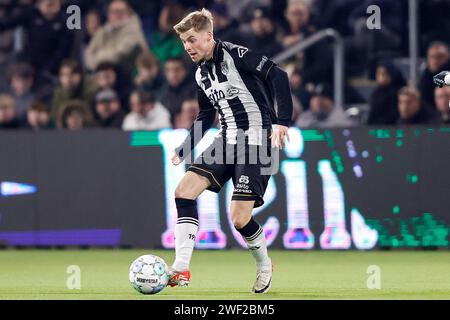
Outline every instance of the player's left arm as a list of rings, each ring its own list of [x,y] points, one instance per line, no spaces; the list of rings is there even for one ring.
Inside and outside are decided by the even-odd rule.
[[[247,48],[236,46],[231,50],[235,62],[238,68],[245,71],[253,74],[269,85],[269,87],[273,88],[275,98],[278,106],[277,115],[276,123],[273,124],[272,141],[272,145],[281,149],[284,145],[286,137],[289,142],[288,128],[292,118],[293,106],[289,81],[287,73],[276,65],[276,64],[267,57],[249,50]]]
[[[269,70],[267,80],[272,87],[274,91],[275,98],[278,106],[277,111],[277,124],[273,124],[272,145],[276,146],[282,149],[285,142],[285,137],[289,141],[288,129],[291,122],[293,110],[293,105],[289,81],[287,73],[276,65],[275,65]]]

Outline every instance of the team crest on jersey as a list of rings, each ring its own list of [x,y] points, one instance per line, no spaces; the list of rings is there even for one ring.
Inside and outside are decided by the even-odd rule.
[[[223,75],[227,75],[229,73],[229,69],[227,64],[224,60],[222,63],[221,61],[221,71]]]
[[[226,89],[227,95],[228,96],[230,97],[238,94],[239,93],[239,89],[235,88],[231,86]]]
[[[244,55],[248,50],[248,48],[242,47],[238,47],[237,49],[238,55],[241,59]]]

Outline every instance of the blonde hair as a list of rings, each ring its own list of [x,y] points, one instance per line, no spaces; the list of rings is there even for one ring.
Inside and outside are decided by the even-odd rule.
[[[198,10],[190,13],[186,16],[177,24],[173,28],[178,34],[182,34],[182,33],[186,32],[192,28],[197,32],[202,31],[209,31],[213,32],[213,17],[210,11],[204,8],[202,10]]]

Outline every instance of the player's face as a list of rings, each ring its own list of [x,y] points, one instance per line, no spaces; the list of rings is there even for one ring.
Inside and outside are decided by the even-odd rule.
[[[208,31],[202,31],[196,32],[193,28],[180,35],[180,39],[182,40],[185,50],[191,58],[193,62],[197,63],[204,60],[207,60],[209,54],[211,49],[211,44],[213,40],[212,32]]]

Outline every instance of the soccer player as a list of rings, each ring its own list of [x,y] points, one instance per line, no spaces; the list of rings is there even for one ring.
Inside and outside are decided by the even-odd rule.
[[[200,110],[187,138],[181,146],[175,149],[172,161],[174,165],[178,165],[191,154],[193,149],[205,132],[214,122],[218,110],[221,127],[221,131],[214,141],[190,167],[176,188],[175,198],[178,215],[175,231],[176,257],[170,271],[169,286],[185,286],[189,284],[190,278],[189,266],[199,225],[196,203],[196,198],[206,189],[218,193],[224,184],[231,178],[234,184],[231,206],[231,219],[235,227],[244,238],[256,262],[256,279],[252,291],[256,293],[266,293],[271,288],[273,266],[267,251],[264,231],[252,216],[252,210],[264,203],[263,198],[271,172],[263,174],[263,169],[269,167],[266,155],[270,158],[272,146],[280,149],[284,146],[285,138],[289,141],[288,128],[292,115],[292,103],[288,75],[265,56],[253,52],[244,47],[214,39],[213,34],[213,18],[209,10],[203,9],[189,14],[174,27],[191,59],[198,67],[195,77],[198,87],[198,98]],[[248,160],[256,155],[256,162]],[[277,103],[277,113],[274,107],[274,99]]]

